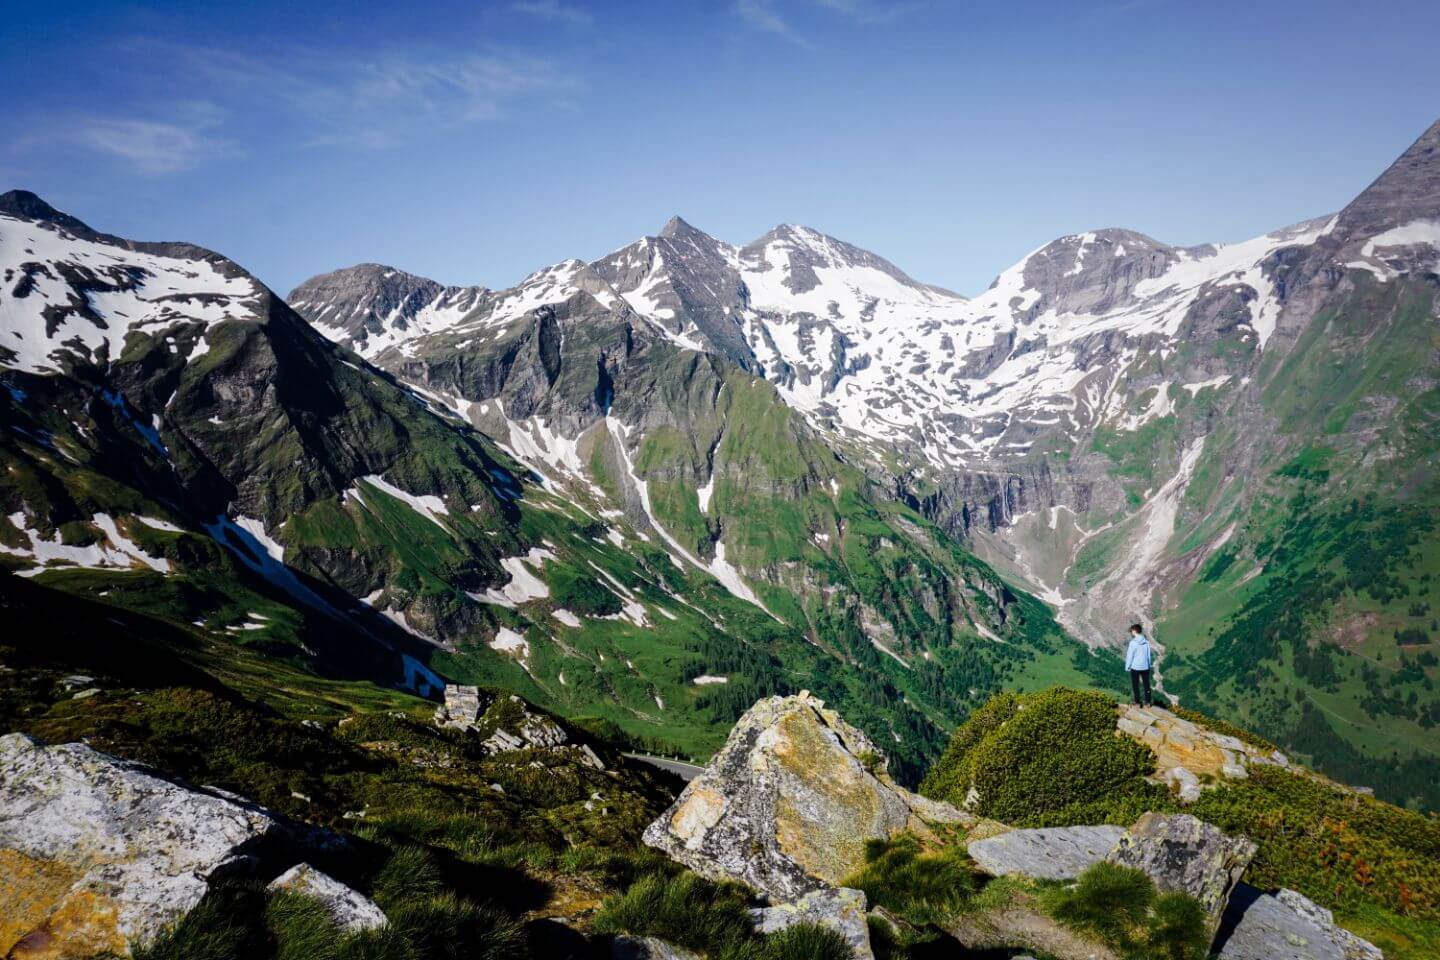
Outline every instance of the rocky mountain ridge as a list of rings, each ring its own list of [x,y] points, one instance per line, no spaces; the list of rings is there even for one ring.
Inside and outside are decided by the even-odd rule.
[[[1435,653],[1432,529],[1421,519],[1437,498],[1432,397],[1439,378],[1428,330],[1436,314],[1439,123],[1341,211],[1237,243],[1175,247],[1126,229],[1104,229],[1062,237],[1035,250],[970,299],[916,282],[881,258],[805,227],[781,226],[744,247],[727,244],[676,218],[659,231],[588,265],[570,260],[562,272],[579,280],[546,287],[536,315],[583,316],[591,329],[625,329],[626,344],[656,342],[709,354],[760,375],[831,450],[1044,600],[1072,634],[1097,647],[1120,643],[1115,624],[1157,620],[1166,688],[1239,715],[1291,743],[1339,738],[1364,752],[1351,731],[1387,714],[1388,743],[1433,766],[1439,753],[1431,667],[1401,660],[1376,679],[1366,672],[1404,636],[1414,658]],[[481,310],[451,331],[422,332],[373,361],[403,380],[441,393],[458,411],[497,398],[522,429],[494,419],[482,428],[503,439],[511,429],[576,442],[602,418],[594,397],[501,377],[518,335],[496,327],[488,342],[469,335],[497,315],[516,332],[526,321]],[[1336,680],[1301,677],[1319,686],[1296,707],[1240,680],[1244,671],[1296,672],[1271,643],[1241,653],[1239,636],[1273,596],[1315,591],[1275,641],[1344,658]],[[1285,538],[1312,527],[1360,526],[1326,548],[1347,574],[1323,587]],[[712,494],[716,469],[704,440],[669,468],[675,482],[709,511],[726,509],[726,496]],[[628,422],[682,422],[654,381],[626,384],[609,375]],[[727,562],[748,581],[777,579],[775,569],[725,536]],[[629,349],[617,334],[577,363],[607,363]],[[1341,560],[1342,541],[1376,543],[1369,555]],[[1404,525],[1420,537],[1402,545],[1383,531]],[[672,528],[681,522],[660,504],[655,515]],[[1323,471],[1298,465],[1324,458]]]
[[[684,350],[633,311],[590,269],[575,263],[539,273],[516,291],[476,292],[470,320],[391,345],[371,315],[346,312],[386,370],[329,341],[237,265],[196,247],[133,244],[98,233],[19,191],[0,198],[0,253],[7,263],[0,431],[0,565],[52,590],[170,616],[199,642],[258,648],[325,674],[368,677],[434,695],[446,680],[498,682],[559,712],[599,711],[640,738],[704,757],[744,703],[810,675],[838,702],[853,702],[872,731],[896,741],[913,775],[938,747],[944,728],[1009,672],[1059,672],[1078,681],[1070,647],[1048,614],[843,460],[763,382],[720,356]],[[426,284],[372,267],[357,288],[398,318],[428,296]],[[1023,640],[1023,657],[1001,657],[997,638]],[[418,329],[440,314],[418,312],[404,321]]]

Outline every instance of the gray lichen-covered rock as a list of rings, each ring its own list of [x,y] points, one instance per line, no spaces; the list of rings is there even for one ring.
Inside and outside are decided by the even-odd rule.
[[[351,933],[382,927],[388,922],[385,914],[372,900],[345,884],[316,869],[308,863],[301,863],[291,868],[270,883],[269,888],[273,890],[285,890],[317,900],[326,908],[337,927],[344,932]]]
[[[925,800],[896,785],[884,771],[882,755],[866,736],[804,692],[797,696],[768,698],[757,703],[738,721],[722,749],[702,774],[691,781],[670,809],[647,828],[643,839],[708,878],[741,880],[777,902],[792,902],[812,891],[837,884],[863,864],[866,840],[892,837],[907,830],[928,835],[927,822],[971,820],[950,805]]]
[[[654,937],[640,937],[616,936],[612,942],[611,954],[612,960],[701,960],[697,954]]]
[[[980,869],[994,876],[1020,876],[1041,879],[1061,880],[1074,878],[1093,864],[1103,860],[1113,850],[1125,831],[1122,827],[1108,825],[1014,830],[968,844],[968,853]]]
[[[1372,944],[1336,925],[1330,911],[1293,890],[1281,889],[1271,895],[1241,883],[1233,894],[1216,942],[1216,956],[1221,960],[1384,960],[1382,952]]]
[[[216,791],[186,787],[162,778],[146,767],[106,755],[80,743],[45,746],[19,733],[0,737],[0,904],[0,954],[13,957],[84,956],[108,952],[127,954],[132,946],[149,940],[197,904],[218,874],[248,866],[261,844],[284,833],[279,823],[262,809]]]
[[[863,891],[847,888],[817,890],[805,895],[797,901],[778,905],[754,911],[757,931],[767,934],[779,932],[797,923],[813,923],[834,930],[843,936],[850,946],[856,960],[874,960],[866,917],[867,901]]]
[[[1246,837],[1229,837],[1218,828],[1189,815],[1164,815],[1151,812],[1144,815],[1122,836],[1108,859],[1116,863],[1141,869],[1150,876],[1162,891],[1179,890],[1196,897],[1208,914],[1211,933],[1217,928],[1231,893],[1256,852],[1256,845]]]

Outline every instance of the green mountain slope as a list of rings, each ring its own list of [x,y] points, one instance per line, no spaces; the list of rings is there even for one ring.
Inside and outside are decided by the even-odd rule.
[[[191,247],[134,244],[97,234],[26,194],[9,194],[1,205],[4,250],[30,281],[10,288],[14,335],[0,394],[0,564],[42,586],[168,620],[194,644],[270,657],[315,675],[371,679],[433,693],[441,677],[501,685],[562,714],[607,719],[640,745],[705,757],[740,711],[762,694],[808,687],[845,706],[860,723],[895,746],[898,771],[913,778],[975,699],[1002,686],[1030,686],[1114,669],[1070,643],[1043,605],[1014,590],[916,513],[895,504],[832,451],[765,383],[732,363],[655,337],[598,284],[583,279],[564,301],[520,310],[482,344],[454,329],[380,369],[328,341],[233,263]],[[549,429],[563,421],[574,441]]]

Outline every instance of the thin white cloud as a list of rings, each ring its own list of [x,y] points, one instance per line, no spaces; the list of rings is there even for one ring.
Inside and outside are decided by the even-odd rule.
[[[201,161],[223,152],[223,142],[212,139],[199,131],[176,124],[152,121],[91,118],[82,122],[76,133],[76,140],[99,151],[125,160],[142,173],[160,174],[177,172],[191,168]]]
[[[196,81],[246,103],[268,103],[280,109],[284,121],[299,128],[302,143],[345,144],[376,149],[408,143],[429,130],[454,128],[503,116],[508,107],[532,98],[567,99],[572,101],[580,86],[576,78],[547,60],[509,51],[470,52],[393,50],[366,55],[329,55],[257,56],[206,48],[184,47],[172,51]]]
[[[796,17],[807,9],[818,9],[856,23],[869,24],[887,22],[918,8],[922,4],[917,0],[905,2],[886,2],[882,0],[795,0],[789,4],[787,12],[782,12],[783,0],[736,0],[735,12],[752,28],[773,34],[804,48],[811,49],[815,45],[795,24]]]
[[[147,111],[144,115],[110,115],[91,112],[76,114],[56,114],[15,145],[20,152],[28,152],[48,143],[57,143],[118,159],[140,173],[150,175],[171,174],[191,169],[206,161],[233,153],[234,145],[220,133],[226,112],[209,101],[182,101]]]
[[[594,16],[590,11],[579,6],[563,3],[558,0],[524,0],[512,4],[512,9],[517,12],[545,20],[579,26],[589,25],[594,22]]]
[[[915,10],[924,5],[920,0],[908,0],[904,2],[885,2],[885,0],[808,0],[812,5],[823,8],[852,20],[862,23],[876,23],[889,21]]]
[[[808,49],[813,46],[809,40],[794,29],[788,20],[780,14],[773,0],[737,0],[735,10],[742,20],[755,29],[775,35],[797,45]]]
[[[469,51],[399,48],[361,53],[286,48],[259,53],[138,39],[124,45],[114,53],[115,63],[165,64],[148,95],[129,95],[123,110],[87,106],[83,112],[52,115],[17,146],[28,152],[50,145],[69,145],[124,162],[140,173],[155,175],[182,172],[215,158],[242,152],[242,144],[257,141],[381,150],[422,142],[429,135],[499,118],[520,106],[573,111],[582,89],[576,76],[546,59],[497,48]],[[175,103],[165,99],[166,88],[191,90],[198,101]]]

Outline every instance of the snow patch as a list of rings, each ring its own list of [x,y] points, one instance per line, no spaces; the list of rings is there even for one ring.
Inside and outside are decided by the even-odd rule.
[[[713,472],[705,485],[697,488],[697,497],[699,510],[702,515],[708,514],[709,505],[714,491],[715,478]]]
[[[555,554],[551,550],[535,547],[525,555],[500,559],[500,566],[510,574],[509,582],[498,590],[489,587],[484,593],[467,593],[475,601],[512,608],[523,603],[548,597],[550,593],[548,585],[530,570],[532,566],[538,570],[545,561],[555,559]]]
[[[415,495],[402,490],[385,480],[382,475],[366,475],[359,479],[409,506],[415,511],[448,533],[448,529],[439,517],[448,515],[448,509],[442,498],[434,495]],[[356,496],[360,496],[357,489]]]
[[[494,638],[489,642],[488,646],[497,652],[514,655],[522,661],[527,661],[530,654],[530,646],[523,636],[508,627],[501,627]]]

